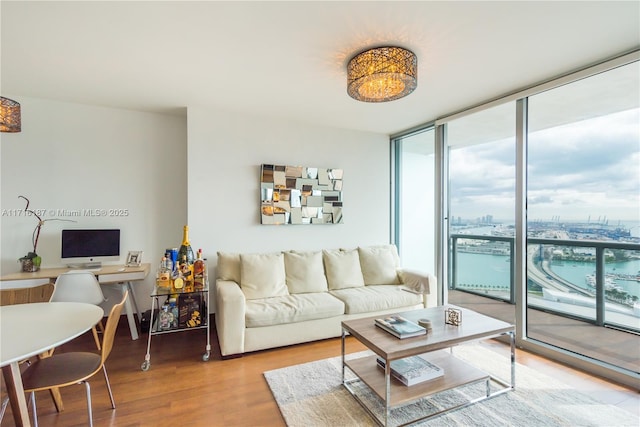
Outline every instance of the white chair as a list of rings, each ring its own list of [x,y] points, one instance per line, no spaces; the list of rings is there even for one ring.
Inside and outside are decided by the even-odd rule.
[[[61,274],[56,280],[53,293],[50,298],[50,302],[82,302],[96,305],[98,306],[106,301],[100,285],[97,279],[91,271],[78,270]],[[96,327],[94,326],[92,331],[97,348],[100,350],[101,346]],[[101,321],[97,325],[103,333],[104,328]]]

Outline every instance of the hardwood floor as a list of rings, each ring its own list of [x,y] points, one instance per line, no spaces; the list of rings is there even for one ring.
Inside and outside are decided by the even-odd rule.
[[[640,335],[622,331],[612,328],[597,326],[587,322],[530,308],[527,312],[528,332],[529,337],[594,359],[603,361],[628,370],[637,372],[640,366]],[[468,308],[478,312],[513,324],[516,320],[515,305],[476,294],[454,290],[448,290],[448,297],[449,303]]]
[[[206,341],[205,329],[155,336],[151,343],[151,368],[144,373],[140,368],[146,352],[147,335],[143,334],[140,340],[131,341],[125,317],[121,318],[114,349],[106,363],[117,407],[112,411],[102,375],[98,374],[91,382],[95,426],[124,426],[129,427],[170,425],[191,426],[285,426],[284,422],[263,376],[264,371],[340,355],[340,339],[333,339],[253,353],[237,359],[221,360],[213,327],[211,335],[212,354],[209,362],[202,362]],[[546,373],[600,400],[640,416],[640,396],[638,392],[549,361],[537,356],[518,350],[517,361]],[[61,390],[65,407],[63,412],[57,413],[48,392],[37,393],[39,425],[43,427],[60,426],[88,426],[84,386],[74,385]],[[95,348],[90,332],[58,349],[57,352]],[[352,338],[347,341],[347,352],[354,352],[366,349]],[[15,425],[9,407],[0,427],[6,427]],[[486,341],[485,346],[504,346],[496,341]],[[3,382],[2,393],[6,396]]]

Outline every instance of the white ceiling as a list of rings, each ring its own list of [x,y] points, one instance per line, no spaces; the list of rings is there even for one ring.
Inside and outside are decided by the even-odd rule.
[[[3,95],[35,97],[129,109],[183,114],[188,106],[216,108],[328,126],[391,134],[487,100],[640,47],[640,1],[498,2],[398,2],[323,2],[109,1],[38,2],[1,0],[1,90]],[[418,88],[405,99],[384,103],[361,103],[346,94],[346,64],[352,56],[368,47],[397,44],[417,53],[419,67]]]

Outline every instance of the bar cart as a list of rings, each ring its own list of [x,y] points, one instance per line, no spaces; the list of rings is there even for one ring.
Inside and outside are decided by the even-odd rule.
[[[201,356],[203,361],[208,361],[211,354],[209,317],[208,313],[209,285],[205,282],[205,288],[187,291],[155,287],[151,295],[152,300],[147,350],[144,361],[141,366],[142,371],[148,371],[151,365],[150,358],[151,336],[200,329],[207,329],[205,353]]]

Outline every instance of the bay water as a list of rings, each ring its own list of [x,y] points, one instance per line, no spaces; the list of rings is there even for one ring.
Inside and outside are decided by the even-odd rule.
[[[480,288],[509,289],[510,283],[510,257],[506,256],[460,252],[457,256],[457,284]],[[570,261],[554,261],[550,266],[553,272],[564,279],[586,289],[586,276],[595,273],[595,263],[586,263]],[[640,271],[640,259],[635,259],[622,262],[612,263],[605,263],[605,273],[614,273],[630,275],[636,277]],[[640,282],[633,280],[614,279],[614,284],[619,286],[629,294],[640,298]]]

